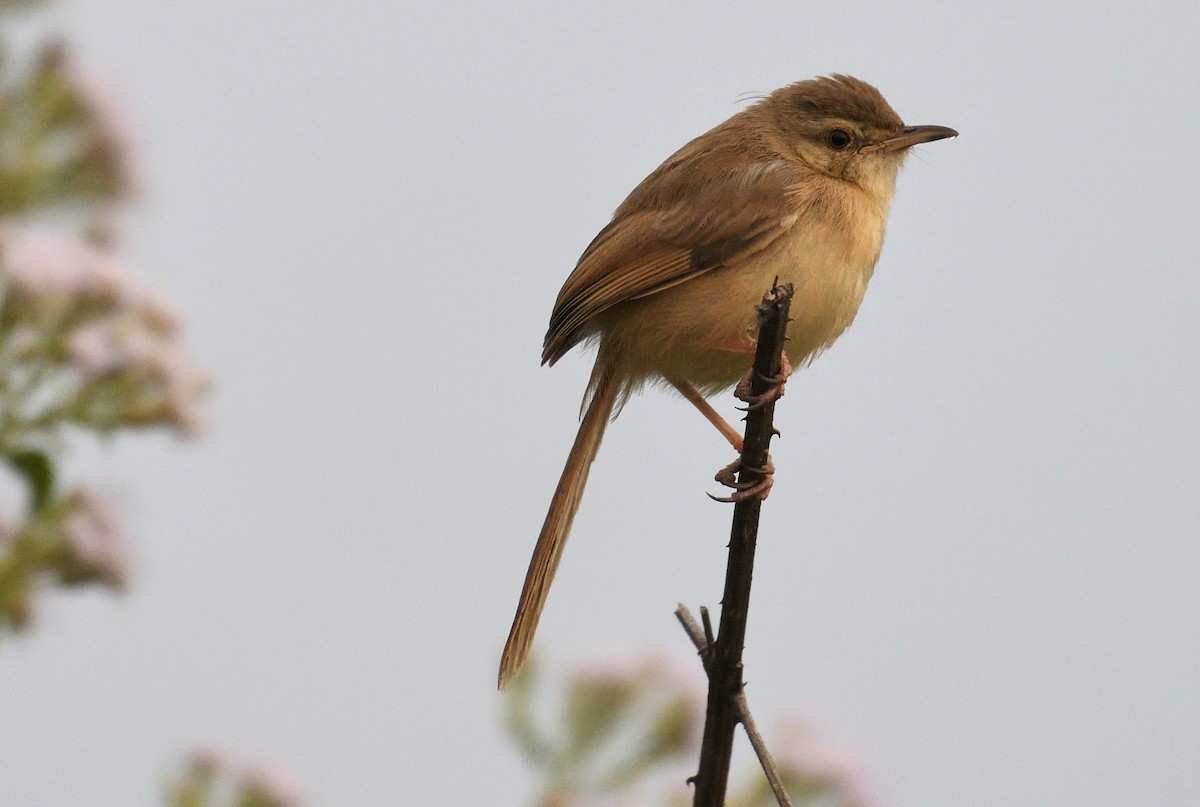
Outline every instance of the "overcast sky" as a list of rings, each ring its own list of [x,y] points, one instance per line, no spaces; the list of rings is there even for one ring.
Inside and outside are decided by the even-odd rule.
[[[37,630],[0,648],[0,802],[27,807],[156,804],[163,775],[194,744],[222,744],[290,767],[313,805],[527,804],[534,782],[500,732],[494,671],[537,532],[571,439],[591,360],[575,354],[548,371],[537,360],[552,301],[579,254],[628,191],[675,148],[741,108],[739,98],[821,73],[847,72],[876,84],[907,122],[952,125],[962,137],[921,148],[903,170],[883,255],[857,322],[835,347],[792,381],[777,413],[776,486],[765,508],[747,650],[750,699],[767,734],[796,714],[855,755],[882,807],[1188,804],[1200,789],[1200,552],[1198,548],[1200,307],[1199,5],[1195,3],[461,3],[69,0],[56,15],[80,55],[116,92],[139,138],[145,193],[128,223],[122,255],[184,312],[189,346],[216,378],[206,434],[193,445],[143,438],[76,455],[71,474],[118,492],[138,551],[135,584],[126,598],[73,594],[44,601]],[[704,497],[730,452],[684,403],[654,392],[633,400],[606,437],[538,637],[538,650],[560,666],[654,652],[689,660],[675,603],[718,605],[729,511]]]

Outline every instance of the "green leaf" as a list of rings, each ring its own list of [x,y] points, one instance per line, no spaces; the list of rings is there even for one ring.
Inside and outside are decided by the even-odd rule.
[[[5,460],[25,479],[30,489],[31,513],[37,513],[52,496],[55,482],[53,465],[46,454],[38,450],[27,449],[12,451],[5,455]]]

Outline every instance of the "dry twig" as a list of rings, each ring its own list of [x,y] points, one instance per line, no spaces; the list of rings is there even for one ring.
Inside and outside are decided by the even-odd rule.
[[[745,497],[735,503],[719,629],[715,643],[706,642],[702,654],[709,683],[705,726],[698,771],[692,780],[695,784],[694,807],[722,807],[725,801],[736,724],[743,722],[755,742],[753,728],[743,695],[742,658],[758,526],[762,497]],[[781,372],[781,356],[792,293],[790,284],[773,288],[759,307],[760,327],[749,392],[750,397],[762,401],[749,407],[746,418],[745,438],[737,479],[737,488],[748,489],[762,482],[770,467],[768,449],[774,431],[773,422],[775,396],[764,395]],[[785,794],[779,804],[788,804]]]
[[[779,807],[792,807],[792,803],[785,789],[777,767],[755,722],[749,708],[744,691],[740,691],[735,697],[735,705],[739,722],[742,724],[778,803]],[[691,639],[702,660],[706,659],[710,645],[706,639],[705,632],[686,607],[681,602],[675,613],[679,621]]]

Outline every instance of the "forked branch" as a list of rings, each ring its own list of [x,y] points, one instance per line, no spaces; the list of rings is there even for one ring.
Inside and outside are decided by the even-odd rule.
[[[742,721],[759,748],[761,738],[754,740],[753,722],[749,717],[743,693],[742,661],[757,535],[762,497],[747,497],[735,503],[719,629],[715,641],[710,646],[702,632],[695,633],[684,623],[695,643],[697,636],[708,679],[707,713],[698,771],[692,781],[695,785],[694,807],[723,807],[726,797],[735,728]],[[768,448],[774,433],[773,418],[776,396],[765,395],[781,374],[781,358],[792,293],[791,285],[773,287],[758,308],[760,327],[748,394],[764,402],[749,407],[737,487],[749,490],[762,481],[770,466]],[[772,784],[781,805],[789,804],[776,775]],[[774,767],[764,747],[759,755],[770,778]]]

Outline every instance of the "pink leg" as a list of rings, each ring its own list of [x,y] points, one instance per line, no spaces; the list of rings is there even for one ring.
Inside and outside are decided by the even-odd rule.
[[[725,420],[690,383],[681,379],[667,378],[668,382],[687,400],[692,403],[709,422],[715,426],[736,451],[740,453],[743,447],[743,436]]]
[[[751,469],[762,477],[754,483],[737,482],[737,472],[742,470],[741,457],[722,469],[715,476],[714,480],[736,491],[727,497],[710,496],[716,501],[732,503],[753,499],[766,500],[773,485],[774,466],[768,455],[766,467]],[[708,421],[715,426],[737,452],[743,451],[743,438],[704,398],[690,383],[681,379],[668,377],[667,381],[686,399],[694,405]],[[794,371],[785,352],[781,352],[780,374],[767,380],[771,385],[761,396],[750,393],[753,369],[749,370],[735,388],[735,395],[748,404],[747,411],[758,409],[781,397],[787,380]],[[756,341],[749,339],[734,339],[709,343],[710,347],[738,354],[752,356],[756,349]]]

